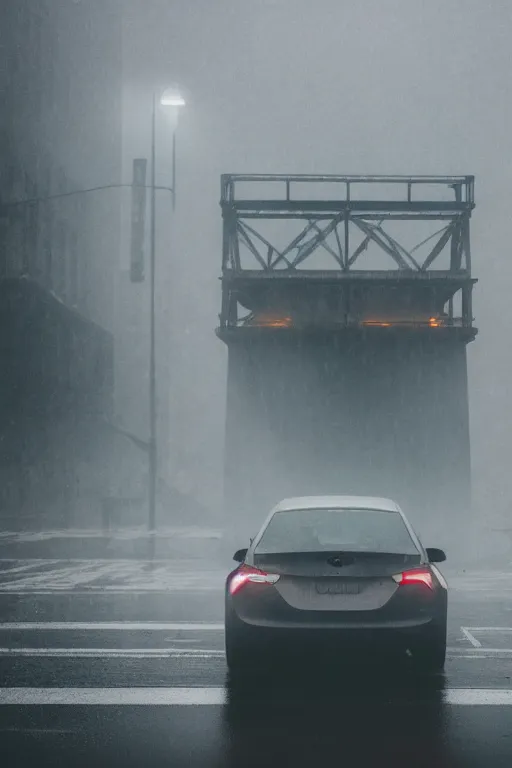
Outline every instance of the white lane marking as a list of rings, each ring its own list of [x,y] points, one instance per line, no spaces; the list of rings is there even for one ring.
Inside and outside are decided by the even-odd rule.
[[[50,734],[67,735],[76,733],[76,729],[50,728],[29,728],[21,726],[12,726],[10,727],[0,727],[0,733],[22,733],[30,735],[46,735]]]
[[[447,656],[448,659],[467,660],[477,660],[481,662],[483,660],[493,660],[504,659],[505,657],[504,655],[500,655],[496,653],[497,654],[480,655],[482,656],[468,654],[450,655]]]
[[[493,655],[500,654],[506,655],[507,654],[512,654],[512,649],[506,648],[498,648],[476,647],[474,648],[464,648],[448,649],[453,655],[464,654],[472,658],[485,658],[486,655],[493,654]]]
[[[481,642],[476,639],[471,633],[467,627],[461,626],[461,630],[464,635],[465,635],[466,639],[470,642],[472,646],[476,648],[480,648],[481,646]]]
[[[173,593],[181,593],[181,592],[202,594],[214,592],[219,594],[223,594],[223,587],[214,584],[198,586],[197,584],[179,584],[170,586],[164,589],[160,587],[134,588],[126,587],[120,588],[119,586],[105,587],[90,587],[79,589],[58,588],[44,589],[33,589],[29,588],[19,589],[12,589],[8,588],[4,585],[0,584],[0,593],[18,596],[70,596],[74,597],[79,596],[103,595],[114,596],[168,596]]]
[[[6,622],[0,623],[0,631],[14,631],[18,630],[29,631],[53,630],[60,631],[108,631],[112,630],[119,631],[155,631],[159,630],[170,631],[185,631],[189,632],[204,631],[224,631],[224,624],[220,622],[174,622],[140,621],[80,622],[59,622]]]
[[[86,648],[66,647],[49,648],[45,647],[0,647],[0,657],[17,657],[75,658],[212,658],[225,658],[225,652],[221,649],[215,649],[168,646],[155,648],[131,648],[97,647]],[[490,649],[448,648],[448,659],[469,659],[474,660],[497,659],[505,657],[512,654],[512,649]]]
[[[504,689],[449,689],[444,692],[444,700],[447,704],[459,706],[486,706],[490,705],[499,706],[508,706],[512,705],[512,690]]]
[[[512,627],[466,627],[473,632],[512,632]]]
[[[227,700],[226,690],[221,687],[180,688],[26,688],[0,688],[0,705],[24,705],[135,706],[148,705],[185,706],[223,706]],[[512,690],[504,689],[448,689],[443,692],[443,699],[446,704],[454,706],[512,706]]]
[[[98,564],[112,564],[112,558],[61,558],[57,559],[37,558],[0,558],[0,563],[22,563],[27,564],[27,568],[31,564],[39,565],[43,564],[47,565],[72,563],[85,564],[89,563]],[[197,563],[197,559],[185,558],[179,558],[176,560],[170,558],[156,558],[153,560],[149,560],[130,558],[118,558],[113,562],[131,566],[140,564],[146,567],[149,566],[153,569],[155,565],[165,565],[170,568],[174,567],[181,568],[184,563]]]
[[[214,649],[182,648],[169,647],[159,648],[57,648],[36,647],[32,648],[24,647],[14,648],[0,648],[0,656],[7,657],[21,656],[38,657],[96,658],[100,657],[115,658],[131,657],[140,658],[165,658],[169,657],[206,658],[224,658],[224,650]]]
[[[75,621],[21,622],[0,622],[0,631],[56,631],[145,631],[224,632],[224,622],[181,621],[171,622],[149,621],[111,621],[83,622]],[[480,632],[481,628],[460,627],[461,630],[473,647],[469,649],[456,647],[448,648],[449,652],[471,653],[480,649],[482,653],[491,652],[500,652],[505,653],[512,652],[512,649],[505,649],[483,648],[481,642],[471,634],[470,629]],[[512,628],[500,628],[511,632]],[[498,631],[497,627],[492,630]]]
[[[226,702],[226,690],[220,687],[202,688],[144,688],[8,688],[0,689],[0,705],[113,705],[117,706],[134,705],[177,705],[181,706],[222,705]]]

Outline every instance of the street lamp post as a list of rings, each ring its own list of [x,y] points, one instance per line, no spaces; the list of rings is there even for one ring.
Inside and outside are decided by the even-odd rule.
[[[152,104],[151,139],[151,172],[150,195],[150,339],[149,362],[149,434],[148,457],[148,517],[149,553],[150,561],[154,560],[156,543],[156,510],[158,465],[157,426],[156,371],[156,222],[156,133],[157,111],[157,96],[153,91]],[[177,88],[170,88],[162,93],[159,103],[161,107],[176,109],[185,106],[185,101]],[[176,175],[175,177],[176,147],[175,131],[173,131],[172,144],[172,197],[174,210]]]
[[[154,560],[155,552],[157,478],[158,472],[157,428],[156,372],[156,207],[156,190],[171,191],[173,211],[175,206],[176,192],[176,133],[173,129],[172,142],[172,187],[156,186],[156,135],[157,113],[157,94],[153,91],[152,102],[151,139],[150,225],[150,324],[149,377],[149,439],[147,444],[124,430],[117,430],[133,440],[140,447],[148,448],[148,523],[150,559]],[[133,184],[113,183],[93,187],[26,199],[16,200],[0,204],[0,213],[43,202],[106,190],[133,187]],[[185,106],[185,101],[178,88],[172,87],[163,92],[158,102],[160,106],[174,111],[176,120],[179,108]]]

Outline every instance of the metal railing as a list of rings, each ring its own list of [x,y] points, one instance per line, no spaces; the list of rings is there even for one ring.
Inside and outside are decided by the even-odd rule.
[[[287,202],[308,200],[303,197],[293,197],[293,187],[298,184],[316,185],[320,184],[341,185],[344,189],[344,195],[333,197],[333,199],[349,202],[353,199],[353,191],[356,187],[360,191],[362,184],[373,188],[389,184],[397,185],[404,190],[404,196],[396,199],[409,205],[416,202],[442,202],[435,198],[423,198],[419,200],[413,198],[413,189],[419,186],[437,186],[445,189],[451,189],[453,194],[453,202],[474,206],[474,175],[454,176],[355,175],[337,175],[333,174],[315,175],[252,174],[224,174],[221,178],[221,204],[233,204],[239,199],[248,199],[237,197],[237,188],[242,184],[260,185],[270,183],[283,185],[283,195],[272,199]],[[382,200],[377,193],[372,200]],[[265,200],[271,199],[265,194]]]

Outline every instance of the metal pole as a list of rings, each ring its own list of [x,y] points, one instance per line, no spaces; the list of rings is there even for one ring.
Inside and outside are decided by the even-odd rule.
[[[150,246],[150,344],[149,367],[149,422],[148,511],[149,555],[150,560],[154,560],[155,554],[155,548],[157,464],[156,413],[156,355],[155,332],[155,282],[156,260],[156,100],[155,93],[153,93],[152,115],[151,162],[151,179]]]
[[[174,129],[172,139],[172,207],[174,213],[176,201],[176,131]]]

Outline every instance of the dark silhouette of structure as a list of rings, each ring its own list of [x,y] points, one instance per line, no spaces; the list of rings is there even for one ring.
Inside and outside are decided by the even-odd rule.
[[[225,472],[226,515],[238,538],[251,535],[269,508],[281,498],[292,495],[341,493],[389,496],[401,503],[424,537],[440,536],[447,547],[451,530],[457,540],[470,521],[470,447],[469,442],[466,345],[475,338],[471,302],[474,280],[471,275],[470,218],[474,205],[474,177],[266,176],[222,176],[223,251],[222,260],[222,303],[218,335],[229,348]]]

